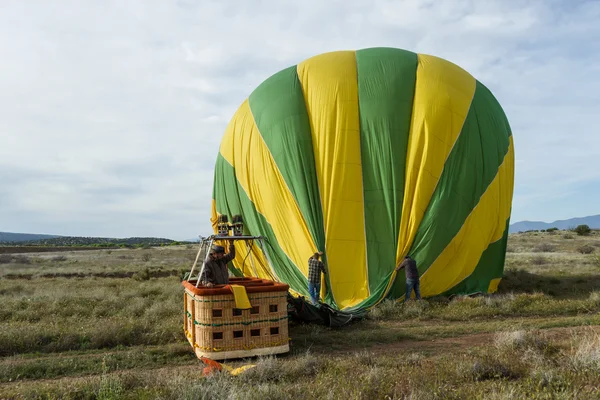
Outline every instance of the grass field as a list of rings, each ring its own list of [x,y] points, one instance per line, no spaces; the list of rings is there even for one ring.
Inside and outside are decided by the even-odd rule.
[[[243,399],[315,398],[336,399],[579,399],[600,398],[600,233],[580,237],[571,231],[516,233],[509,238],[505,275],[497,294],[470,298],[436,298],[404,305],[387,300],[371,311],[367,319],[337,330],[311,325],[291,325],[291,352],[284,356],[249,360],[257,366],[238,376],[223,374],[203,378],[202,365],[194,355],[183,333],[181,274],[189,270],[197,252],[194,246],[172,246],[159,248],[70,251],[18,254],[0,254],[0,398],[65,399],[214,399],[220,398]],[[244,364],[242,360],[230,363],[232,367]]]

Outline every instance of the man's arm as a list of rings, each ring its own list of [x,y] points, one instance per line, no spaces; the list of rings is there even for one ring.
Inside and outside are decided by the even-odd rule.
[[[235,247],[233,243],[234,242],[231,242],[229,248],[229,253],[223,257],[223,260],[226,262],[224,263],[228,263],[234,259],[236,255]]]
[[[408,260],[405,259],[395,270],[398,271],[403,268],[407,266]]]
[[[323,274],[327,274],[324,263],[322,261],[318,261],[320,262],[320,268],[323,273]]]

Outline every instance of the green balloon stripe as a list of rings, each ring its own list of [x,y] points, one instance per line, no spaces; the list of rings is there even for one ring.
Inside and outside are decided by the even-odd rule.
[[[257,210],[239,183],[235,175],[234,167],[229,164],[220,153],[217,158],[215,169],[215,178],[214,189],[217,213],[231,216],[239,214],[243,216],[246,229],[253,235],[261,235],[266,238],[269,255],[273,263],[272,267],[279,278],[293,289],[303,295],[308,296],[307,280],[283,251],[277,242],[275,235],[269,223]]]
[[[461,282],[443,294],[444,296],[448,296],[452,294],[464,294],[487,293],[491,281],[498,278],[502,278],[503,274],[509,228],[510,218],[506,222],[504,234],[501,239],[491,244],[483,253],[475,269],[471,275]]]
[[[371,292],[376,292],[379,284],[396,266],[396,254],[404,191],[404,182],[406,155],[412,112],[418,60],[416,53],[392,48],[373,48],[357,51],[356,56],[358,76],[358,88],[362,168],[363,180],[369,287]]]
[[[427,270],[457,234],[485,191],[494,179],[509,149],[511,131],[501,107],[488,89],[478,81],[473,100],[459,137],[446,162],[441,176],[416,235],[410,253],[418,263],[420,275]],[[398,279],[392,292],[396,296],[402,296],[406,288]]]

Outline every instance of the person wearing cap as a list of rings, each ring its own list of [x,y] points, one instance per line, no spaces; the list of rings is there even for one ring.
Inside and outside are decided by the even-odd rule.
[[[227,264],[235,258],[235,247],[232,241],[229,246],[229,253],[226,255],[224,246],[214,245],[210,251],[209,258],[206,262],[202,273],[201,280],[202,284],[207,287],[212,287],[216,285],[224,285],[229,283],[229,277]]]
[[[417,267],[416,261],[408,255],[406,255],[402,263],[395,269],[398,271],[403,268],[405,268],[406,290],[405,298],[405,302],[409,299],[413,290],[415,291],[415,295],[417,300],[421,300],[420,291],[420,282],[419,273]]]
[[[321,273],[326,274],[325,268],[323,263],[320,259],[324,252],[319,251],[316,252],[309,258],[308,263],[309,270],[308,277],[308,288],[312,303],[315,305],[319,303],[321,282]]]

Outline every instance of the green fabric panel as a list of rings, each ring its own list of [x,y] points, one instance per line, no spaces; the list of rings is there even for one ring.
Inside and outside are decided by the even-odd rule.
[[[511,132],[505,115],[499,104],[489,90],[478,81],[472,103],[460,134],[444,166],[443,171],[416,235],[410,253],[417,262],[420,276],[426,271],[459,231],[465,221],[495,177],[508,151]],[[404,294],[404,284],[399,276],[392,291],[396,297]]]
[[[494,279],[503,277],[509,228],[510,218],[507,221],[503,237],[499,240],[491,244],[483,253],[475,269],[471,275],[453,288],[442,294],[446,296],[453,294],[464,294],[466,295],[478,293],[487,293],[490,282]]]
[[[396,264],[396,254],[404,191],[406,152],[410,128],[418,60],[416,53],[398,49],[386,48],[373,48],[356,51],[362,165],[369,287],[371,292],[377,292],[377,287],[394,268]]]
[[[253,91],[249,98],[249,105],[257,127],[300,210],[306,222],[309,231],[314,242],[319,249],[325,249],[325,237],[322,211],[315,165],[310,124],[301,85],[297,73],[297,67],[293,66],[277,73],[266,80]],[[329,275],[325,275],[327,294],[324,300],[331,305],[335,304],[330,291]],[[326,254],[322,260],[327,263]],[[306,258],[308,263],[309,254]]]
[[[281,71],[266,80],[252,92],[249,98],[249,105],[257,127],[287,185],[296,201],[316,245],[320,248],[324,248],[325,242],[323,223],[323,216],[321,207],[309,119],[305,104],[301,85],[297,75],[297,68],[294,66]]]
[[[274,234],[270,225],[262,215],[258,213],[255,207],[237,180],[234,168],[219,154],[216,161],[214,183],[214,196],[217,212],[228,216],[230,221],[233,215],[242,214],[246,232],[253,235],[262,235],[267,239],[265,245],[273,264],[273,268],[280,279],[296,291],[308,297],[307,280],[282,250],[277,242]]]

